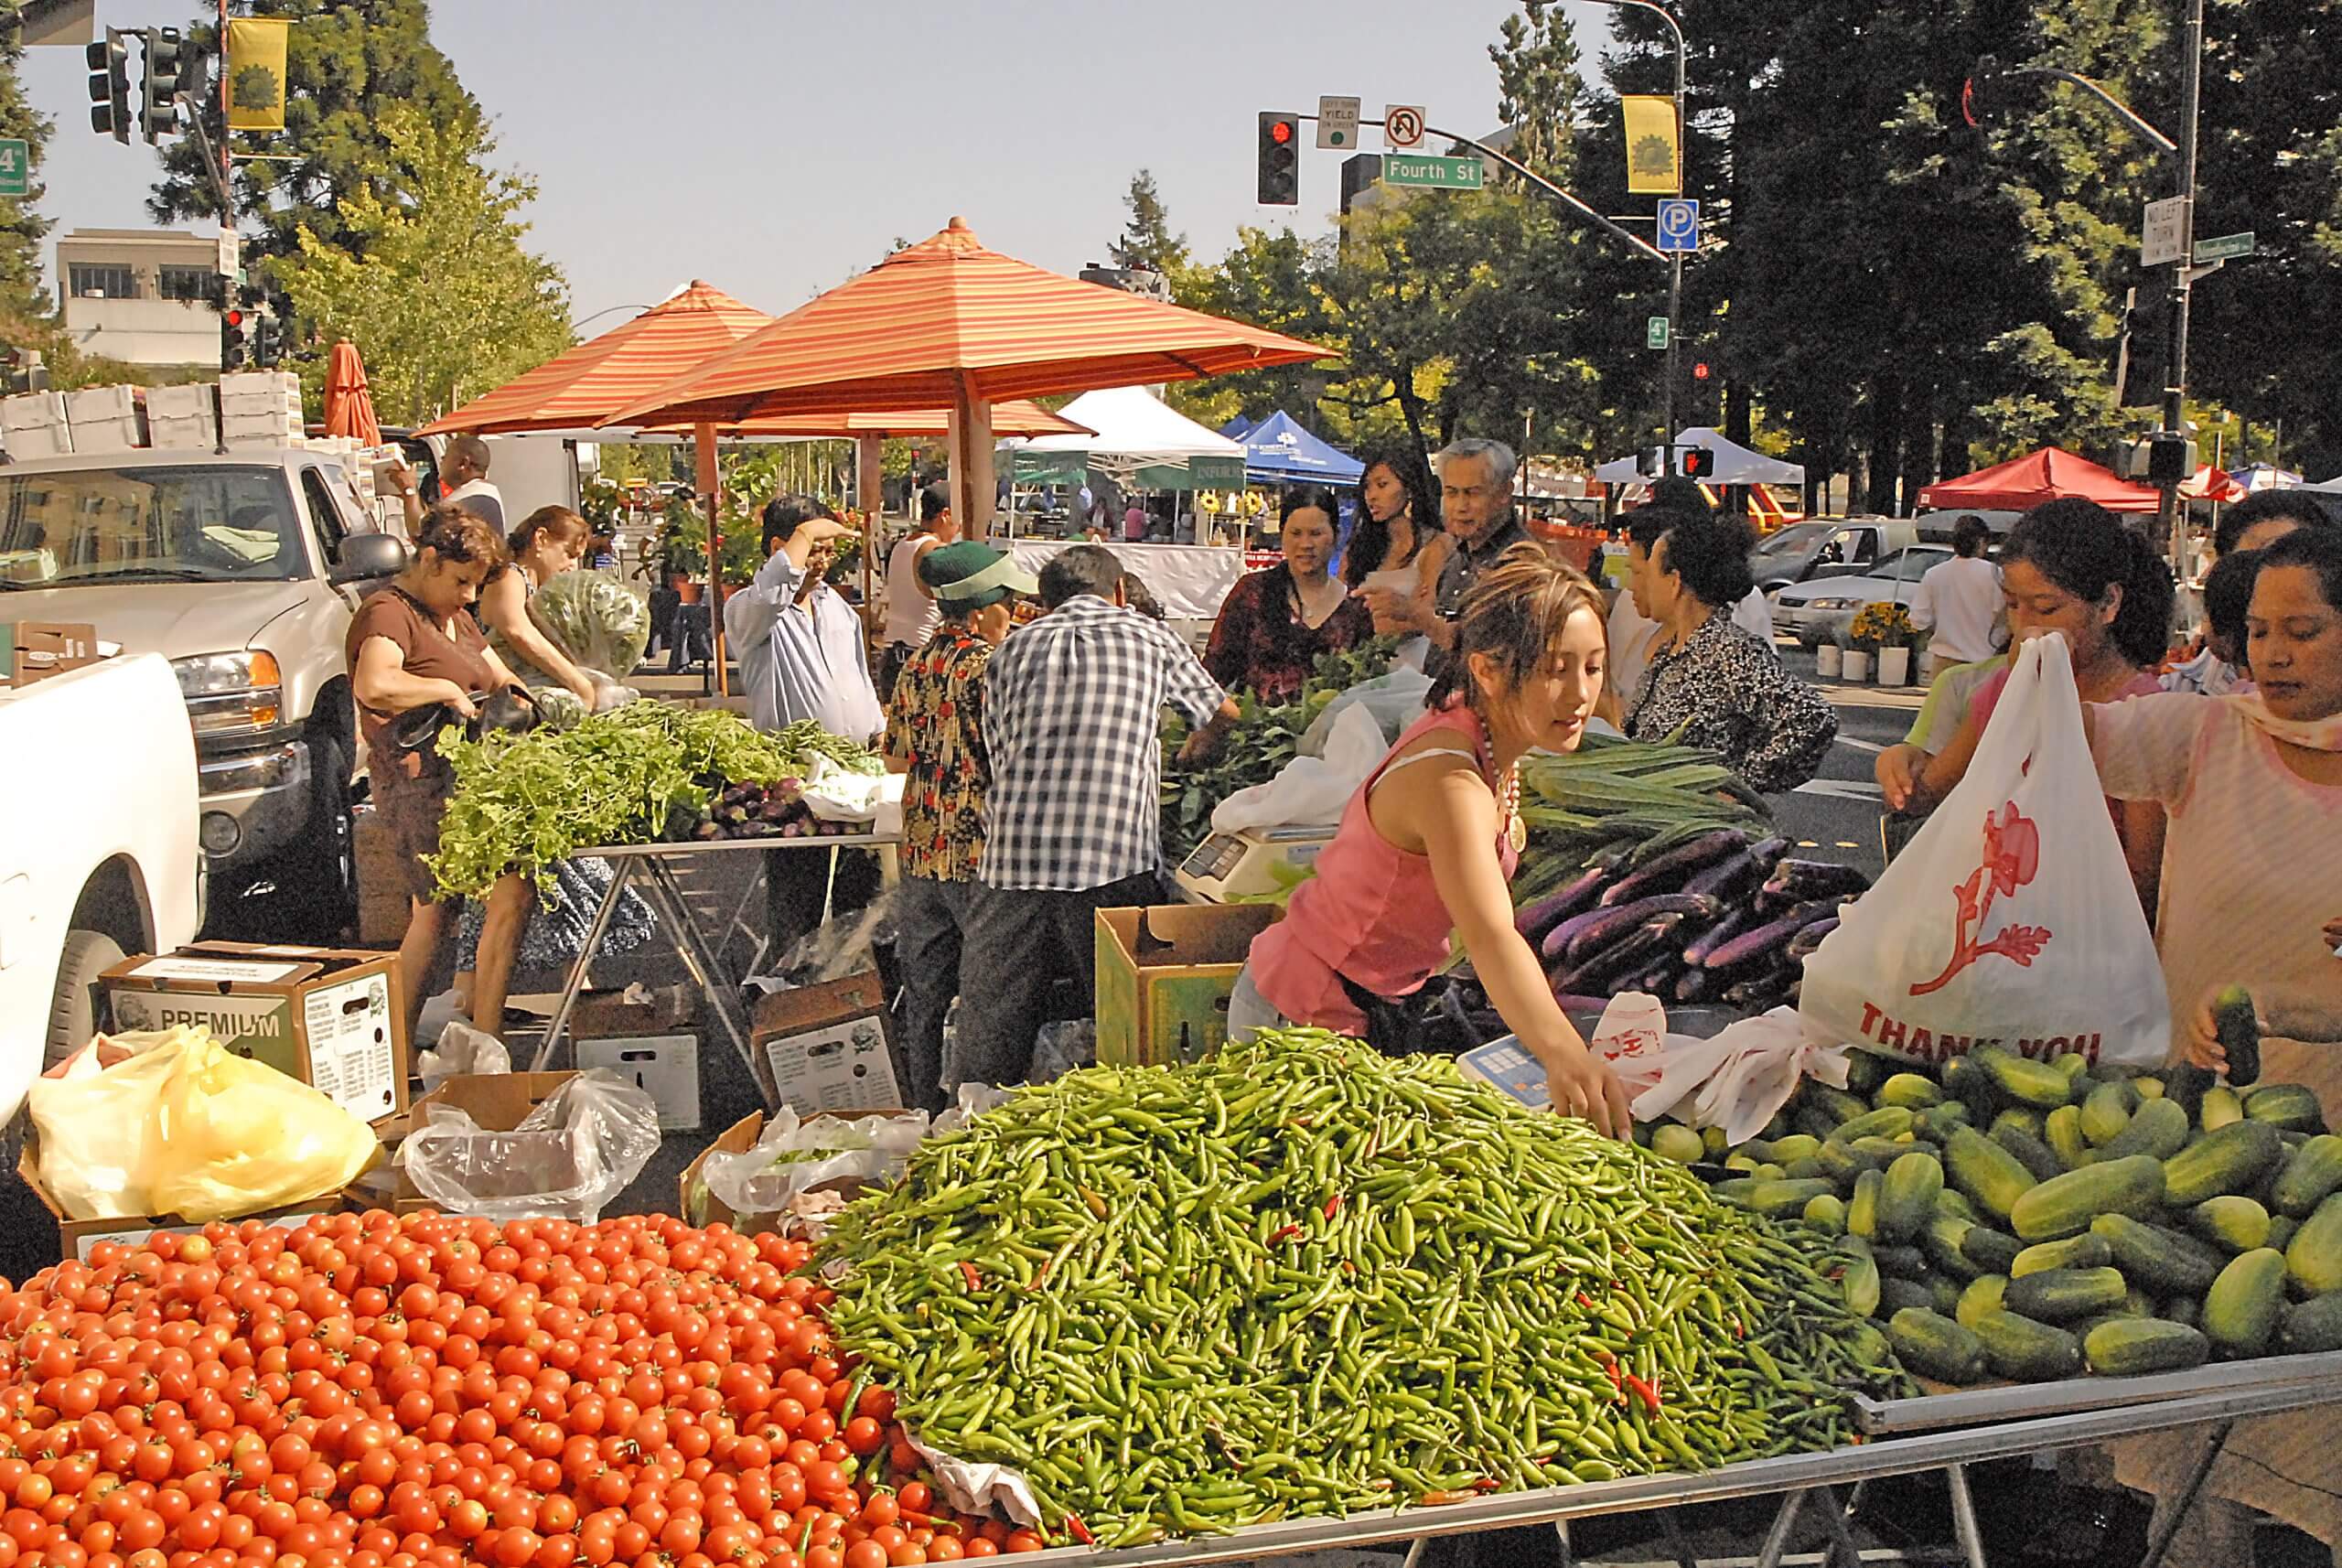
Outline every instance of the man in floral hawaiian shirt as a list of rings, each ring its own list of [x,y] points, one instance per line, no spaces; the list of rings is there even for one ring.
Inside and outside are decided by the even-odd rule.
[[[982,735],[982,679],[990,657],[1010,630],[1012,600],[1035,591],[1037,583],[1006,555],[978,542],[937,546],[919,557],[916,567],[943,617],[933,635],[905,660],[892,694],[883,747],[890,768],[905,773],[902,879],[897,894],[897,961],[905,980],[903,1059],[906,1105],[940,1112],[948,1104],[941,1052],[944,1021],[958,989],[961,956],[983,851],[984,793],[991,779]]]

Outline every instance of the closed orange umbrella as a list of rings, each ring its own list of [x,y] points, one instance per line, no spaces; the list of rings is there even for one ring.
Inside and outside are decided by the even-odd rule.
[[[615,328],[573,349],[424,427],[420,434],[498,434],[588,427],[607,423],[611,412],[741,340],[773,318],[703,282],[694,282],[671,298]]]
[[[721,425],[797,413],[912,410],[1200,377],[1327,357],[1329,350],[1295,338],[1054,274],[983,247],[957,217],[946,230],[829,291],[608,415],[604,424],[668,424],[710,420]]]
[[[351,437],[371,447],[381,445],[381,435],[372,405],[367,378],[359,351],[348,338],[338,339],[330,352],[324,394],[324,424],[328,435]]]

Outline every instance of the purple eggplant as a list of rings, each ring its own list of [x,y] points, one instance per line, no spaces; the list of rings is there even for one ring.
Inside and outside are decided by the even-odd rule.
[[[1766,879],[1788,845],[1786,839],[1773,838],[1760,842],[1697,874],[1683,885],[1683,891],[1708,895],[1730,899]]]
[[[1810,923],[1798,931],[1789,943],[1787,950],[1792,958],[1801,959],[1817,950],[1826,937],[1840,926],[1840,918],[1834,914]]]
[[[1694,968],[1703,967],[1710,953],[1745,929],[1751,916],[1746,908],[1734,908],[1728,910],[1686,947],[1682,955],[1684,963]]]
[[[1868,890],[1869,881],[1859,869],[1836,863],[1791,858],[1780,861],[1764,885],[1765,894],[1800,901],[1860,894]]]
[[[1638,972],[1671,945],[1685,915],[1678,910],[1655,913],[1626,928],[1606,944],[1590,948],[1565,973],[1554,977],[1555,988],[1574,991],[1607,990],[1623,976]]]
[[[1738,829],[1721,829],[1700,835],[1662,854],[1611,886],[1601,897],[1605,906],[1620,906],[1660,892],[1680,888],[1686,878],[1748,847],[1747,834]]]
[[[1834,913],[1839,905],[1834,898],[1805,903],[1787,914],[1743,932],[1710,950],[1703,967],[1712,970],[1727,970],[1772,955],[1806,927]]]
[[[1524,938],[1536,945],[1561,921],[1587,908],[1598,896],[1624,861],[1624,853],[1601,856],[1591,865],[1553,892],[1525,906],[1516,912],[1516,928]]]
[[[1671,914],[1712,920],[1721,911],[1717,900],[1701,896],[1674,893],[1649,897],[1628,904],[1599,909],[1565,924],[1563,929],[1577,927],[1563,951],[1570,964],[1580,963],[1595,950],[1657,916]],[[1546,952],[1552,952],[1553,937],[1548,936]]]
[[[1677,981],[1673,989],[1674,1000],[1682,1003],[1698,1003],[1705,999],[1714,983],[1713,972],[1693,968],[1686,971]]]

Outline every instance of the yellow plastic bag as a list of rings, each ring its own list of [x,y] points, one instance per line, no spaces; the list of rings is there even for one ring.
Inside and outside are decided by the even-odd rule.
[[[376,1158],[380,1144],[367,1124],[317,1090],[267,1066],[234,1056],[200,1031],[178,1030],[154,1037],[147,1049],[91,1075],[36,1084],[30,1102],[41,1142],[42,1184],[70,1218],[82,1219],[176,1214],[195,1222],[238,1217],[338,1191]]]

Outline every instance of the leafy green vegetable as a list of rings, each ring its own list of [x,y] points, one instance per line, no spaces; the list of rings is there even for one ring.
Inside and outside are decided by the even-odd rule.
[[[437,744],[455,768],[456,781],[443,819],[438,854],[425,859],[443,895],[479,897],[507,871],[527,874],[550,891],[552,865],[586,848],[684,838],[709,800],[728,782],[769,782],[805,775],[818,755],[861,774],[883,772],[883,763],[867,750],[804,721],[767,736],[730,712],[645,701],[586,718],[566,730],[538,729],[522,735],[490,734],[474,742],[450,728]]]

